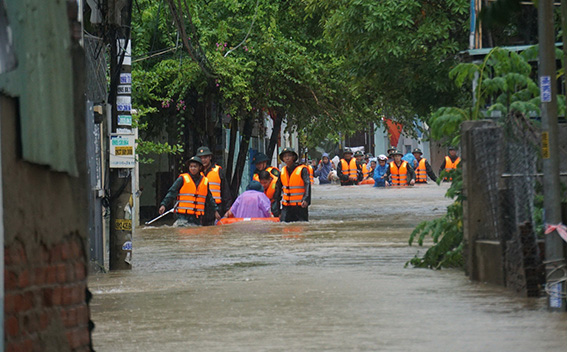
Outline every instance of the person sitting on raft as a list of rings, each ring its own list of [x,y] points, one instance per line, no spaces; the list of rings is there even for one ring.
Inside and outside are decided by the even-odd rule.
[[[200,157],[195,156],[189,159],[188,165],[189,173],[184,173],[180,175],[169,189],[160,206],[159,211],[160,215],[164,213],[167,207],[171,207],[175,198],[177,201],[175,211],[177,219],[173,225],[177,227],[191,225],[203,225],[204,216],[210,214],[220,220],[220,216],[217,211],[217,206],[209,188],[209,183],[207,178],[201,174],[203,167]]]
[[[264,194],[262,185],[258,182],[253,180],[247,187],[245,192],[240,195],[234,202],[230,210],[226,213],[226,217],[245,218],[267,218],[272,216],[270,210],[271,203],[267,196]]]

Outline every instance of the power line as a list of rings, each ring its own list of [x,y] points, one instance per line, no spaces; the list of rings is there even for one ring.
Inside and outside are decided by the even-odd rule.
[[[176,50],[182,46],[177,46],[173,47],[154,52],[155,53],[148,53],[143,56],[140,57],[132,60],[132,63],[137,62],[143,61],[151,58],[165,54]]]

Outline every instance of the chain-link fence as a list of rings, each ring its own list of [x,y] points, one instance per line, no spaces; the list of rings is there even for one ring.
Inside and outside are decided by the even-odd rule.
[[[538,296],[540,292],[538,286],[540,279],[539,274],[542,268],[536,236],[534,230],[534,205],[538,151],[538,142],[537,135],[528,123],[519,118],[511,118],[503,130],[503,165],[502,184],[506,196],[501,197],[502,215],[508,218],[503,233],[505,245],[505,262],[506,286],[528,296]]]
[[[84,43],[86,58],[86,67],[87,71],[86,76],[87,80],[86,95],[86,99],[95,103],[100,103],[106,101],[107,97],[107,79],[106,75],[107,69],[107,65],[105,57],[106,53],[106,47],[102,39],[94,36],[86,35],[84,39]]]
[[[482,240],[485,246],[499,246],[501,254],[494,265],[501,274],[492,277],[500,277],[497,281],[527,296],[539,296],[541,264],[534,228],[534,208],[537,156],[537,134],[524,122],[514,117],[514,121],[507,121],[502,128],[494,123],[482,122],[467,131],[465,154],[466,163],[464,167],[467,223],[467,232],[471,237],[467,238],[469,249],[465,254],[472,258],[466,262],[475,267],[467,269],[477,278],[486,278],[492,274],[486,272],[487,263],[478,263],[476,258],[483,258],[484,253],[476,253],[484,250],[476,245]]]

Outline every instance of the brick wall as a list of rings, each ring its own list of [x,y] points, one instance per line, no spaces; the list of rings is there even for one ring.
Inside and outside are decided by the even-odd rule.
[[[76,235],[68,235],[60,242],[49,246],[41,245],[28,248],[20,241],[16,241],[11,245],[5,247],[5,335],[6,351],[42,351],[55,347],[59,351],[90,351],[89,320],[89,311],[86,299],[86,256],[81,238]]]

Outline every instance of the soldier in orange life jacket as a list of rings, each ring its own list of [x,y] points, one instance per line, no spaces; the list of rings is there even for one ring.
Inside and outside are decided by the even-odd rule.
[[[359,180],[358,170],[356,162],[356,159],[353,158],[353,151],[348,147],[344,149],[343,155],[343,159],[340,160],[337,166],[337,174],[340,180],[342,186],[353,185],[357,185]]]
[[[216,204],[212,195],[209,189],[209,180],[201,174],[203,167],[201,159],[195,156],[189,160],[189,173],[181,174],[170,188],[163,200],[159,209],[159,214],[163,214],[167,208],[174,204],[174,200],[176,200],[175,211],[177,218],[173,226],[201,225],[204,217],[207,213],[211,212],[218,215],[216,211]]]
[[[394,161],[390,162],[389,167],[386,172],[385,176],[386,182],[386,186],[400,186],[415,185],[415,174],[413,169],[411,165],[406,161],[402,160],[403,154],[397,150],[391,153],[393,155]]]
[[[358,179],[359,183],[364,180],[367,179],[370,175],[370,167],[369,163],[365,160],[366,156],[361,152],[363,151],[359,151],[355,152],[354,156],[356,160],[359,178]],[[368,155],[370,154],[365,154]]]
[[[459,164],[461,159],[457,155],[457,151],[455,147],[451,146],[450,148],[449,146],[449,155],[445,157],[440,167],[439,173],[441,174],[444,171],[449,172],[452,170],[456,169],[458,164]],[[443,180],[445,182],[450,181],[453,179],[448,177],[444,177]]]
[[[308,158],[307,161],[304,162],[304,164],[307,168],[309,172],[310,176],[310,182],[313,186],[314,182],[314,170],[315,170],[313,166],[312,165],[312,159],[310,158]]]
[[[275,201],[272,204],[272,213],[276,216],[280,215],[280,221],[286,222],[303,221],[308,221],[308,209],[311,199],[311,186],[309,173],[305,165],[297,164],[298,155],[293,148],[284,148],[280,155],[280,157],[286,165],[281,169],[280,177],[276,184],[276,189],[274,197]],[[280,202],[282,206],[280,212]]]
[[[398,149],[394,146],[389,146],[391,147],[387,149],[387,156],[388,158],[387,163],[389,166],[389,163],[393,161],[393,156],[392,152],[396,151]]]
[[[279,170],[275,167],[269,166],[268,165],[269,158],[263,153],[258,153],[253,159],[252,161],[256,167],[255,171],[254,169],[253,180],[260,182],[259,181],[259,174],[260,172],[265,170],[272,174],[273,176],[277,178],[280,174]]]
[[[224,172],[220,166],[215,164],[212,160],[213,154],[208,147],[202,146],[197,149],[197,156],[201,158],[203,166],[203,174],[209,181],[209,186],[217,207],[218,214],[213,214],[207,213],[204,218],[203,223],[204,226],[214,225],[215,218],[222,218],[230,208],[233,202],[232,192],[231,191],[225,177]]]
[[[412,151],[412,153],[416,159],[417,163],[417,167],[415,171],[416,175],[416,183],[427,183],[427,176],[429,176],[432,181],[436,182],[437,178],[432,169],[432,168],[427,159],[422,158],[422,152],[418,147]]]
[[[258,175],[260,184],[262,185],[265,194],[271,202],[272,203],[275,201],[274,198],[278,177],[273,176],[269,171],[263,170]]]

